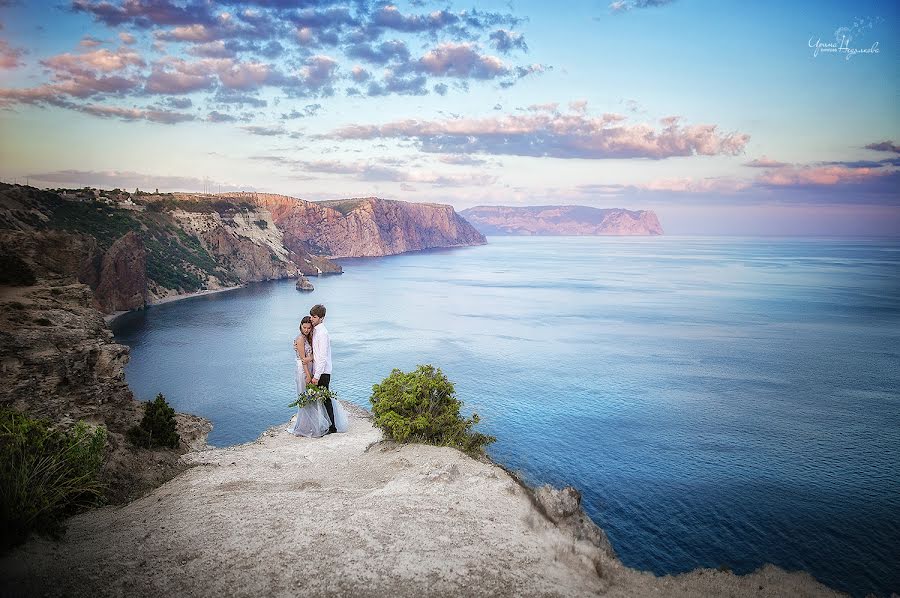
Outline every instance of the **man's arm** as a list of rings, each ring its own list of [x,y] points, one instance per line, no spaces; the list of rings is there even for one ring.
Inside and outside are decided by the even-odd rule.
[[[313,339],[313,351],[315,356],[322,356],[316,358],[314,361],[313,381],[317,384],[319,379],[324,372],[326,363],[325,356],[329,340],[327,330],[324,330],[318,333],[314,332]]]

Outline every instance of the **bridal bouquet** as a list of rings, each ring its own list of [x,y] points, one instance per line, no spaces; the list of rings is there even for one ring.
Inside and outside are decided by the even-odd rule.
[[[288,406],[301,408],[314,403],[319,400],[328,400],[337,397],[334,393],[330,392],[327,388],[319,386],[310,385],[306,387],[303,393],[299,394],[296,400]]]

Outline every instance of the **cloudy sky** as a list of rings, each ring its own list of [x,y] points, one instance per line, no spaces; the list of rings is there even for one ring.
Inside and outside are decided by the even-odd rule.
[[[342,0],[49,0],[0,0],[0,179],[42,186],[88,186],[197,191],[259,190],[315,200],[374,195],[395,200],[444,202],[455,206],[572,204],[656,210],[667,232],[678,234],[793,234],[900,235],[900,81],[897,2],[675,0],[453,2]]]

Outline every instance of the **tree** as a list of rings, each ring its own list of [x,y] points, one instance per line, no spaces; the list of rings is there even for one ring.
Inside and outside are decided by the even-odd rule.
[[[180,442],[180,438],[176,430],[175,411],[167,403],[164,396],[160,392],[154,400],[147,403],[145,407],[145,412],[140,425],[132,427],[128,433],[129,438],[135,445],[150,448],[154,446],[160,446],[172,448],[177,448]]]

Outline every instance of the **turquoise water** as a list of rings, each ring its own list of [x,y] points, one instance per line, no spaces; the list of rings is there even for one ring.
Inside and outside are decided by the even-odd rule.
[[[332,386],[343,398],[366,406],[373,385],[395,368],[408,370],[423,362],[440,366],[453,382],[466,408],[482,415],[481,429],[498,437],[489,454],[536,484],[573,485],[583,492],[586,511],[605,529],[624,564],[662,574],[723,565],[744,573],[767,562],[808,571],[828,585],[856,594],[900,592],[900,266],[900,242],[881,240],[693,238],[491,237],[487,246],[345,261],[344,275],[313,280],[317,291],[303,295],[288,281],[255,284],[240,290],[168,304],[123,317],[115,325],[116,338],[133,348],[127,378],[139,399],[163,392],[176,408],[212,419],[211,444],[224,445],[253,440],[268,426],[289,420],[294,392],[292,342],[300,317],[316,302],[326,303],[335,364]]]

